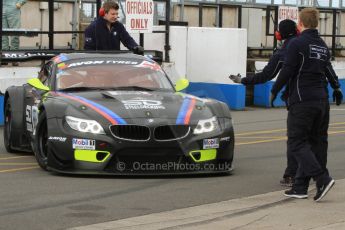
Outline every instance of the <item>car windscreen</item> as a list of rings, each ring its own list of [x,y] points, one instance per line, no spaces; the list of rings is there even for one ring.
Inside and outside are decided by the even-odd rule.
[[[103,89],[114,88],[125,89],[127,88],[138,89],[138,87],[154,90],[164,90],[173,91],[173,86],[165,74],[157,63],[144,60],[136,61],[109,59],[102,60],[87,60],[64,62],[57,64],[56,83],[56,90],[65,90],[71,88],[98,88]]]

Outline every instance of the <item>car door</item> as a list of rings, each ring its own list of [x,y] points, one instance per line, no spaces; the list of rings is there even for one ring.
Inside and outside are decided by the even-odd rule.
[[[41,103],[44,96],[47,92],[36,88],[32,86],[28,85],[27,84],[26,93],[27,91],[26,98],[26,104],[25,113],[26,127],[27,131],[31,133],[33,135],[35,135],[36,126],[38,122],[39,111],[39,107]],[[52,61],[50,61],[43,65],[38,75],[38,79],[43,83],[43,85],[50,87],[52,79],[53,68],[54,64]]]

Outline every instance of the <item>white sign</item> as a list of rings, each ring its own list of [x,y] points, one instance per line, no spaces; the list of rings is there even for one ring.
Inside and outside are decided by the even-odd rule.
[[[278,24],[283,20],[288,19],[292,20],[296,22],[297,25],[298,21],[298,7],[283,6],[279,6],[278,11]]]
[[[126,0],[126,28],[129,33],[136,33],[134,32],[141,33],[152,33],[153,23],[154,5],[153,0]]]

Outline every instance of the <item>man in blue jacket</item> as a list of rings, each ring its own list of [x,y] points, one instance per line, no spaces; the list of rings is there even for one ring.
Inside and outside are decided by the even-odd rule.
[[[136,53],[140,54],[143,52],[143,48],[137,44],[133,38],[129,35],[122,23],[117,21],[119,13],[119,5],[114,2],[110,1],[104,3],[102,7],[105,15],[101,15],[86,28],[85,33],[85,39],[84,50],[120,50],[120,42],[130,50],[132,50]]]
[[[301,35],[290,42],[285,61],[277,80],[274,85],[271,92],[271,101],[273,102],[279,91],[287,84],[289,89],[288,94],[288,104],[289,108],[288,117],[288,148],[295,157],[298,163],[298,167],[293,186],[291,190],[285,191],[284,196],[302,199],[308,197],[308,188],[310,179],[313,178],[316,182],[317,193],[314,197],[314,201],[320,201],[334,185],[335,181],[330,177],[326,166],[327,162],[328,134],[329,118],[330,107],[329,106],[327,84],[329,82],[334,90],[333,97],[337,105],[340,105],[342,101],[342,95],[339,82],[330,62],[330,54],[327,46],[323,40],[319,36],[317,28],[319,20],[319,12],[313,8],[304,8],[299,15],[299,26],[301,29]]]
[[[238,75],[230,75],[230,79],[237,83],[241,83],[245,85],[252,85],[264,83],[271,80],[276,77],[276,76],[282,68],[290,41],[299,33],[295,22],[289,19],[285,19],[280,22],[278,26],[278,31],[276,32],[276,36],[277,40],[282,40],[284,41],[280,49],[277,49],[273,54],[268,63],[264,68],[262,72],[257,73],[253,75],[242,78]],[[284,173],[283,178],[280,182],[281,185],[290,187],[292,186],[297,169],[297,162],[293,156],[287,150],[287,166]],[[287,89],[283,95],[283,100],[286,100]]]

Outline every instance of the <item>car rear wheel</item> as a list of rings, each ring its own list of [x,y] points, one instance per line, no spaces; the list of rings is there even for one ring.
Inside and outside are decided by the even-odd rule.
[[[4,114],[5,118],[5,122],[3,132],[4,140],[4,144],[7,151],[7,152],[12,153],[14,152],[14,149],[12,147],[12,113],[11,106],[9,98],[6,102],[5,107],[5,112]]]
[[[39,165],[42,169],[47,170],[48,154],[48,133],[46,115],[45,111],[43,111],[40,115],[38,121],[38,123],[36,129],[36,134],[34,146],[34,151],[35,157]]]

